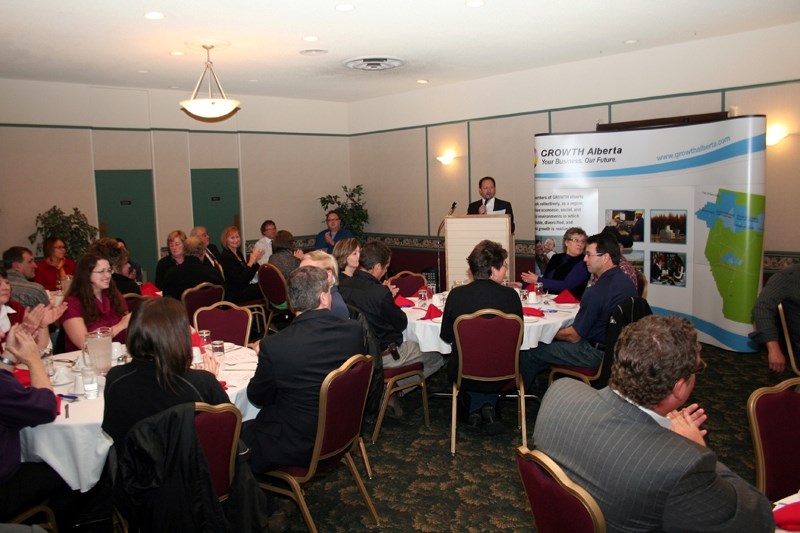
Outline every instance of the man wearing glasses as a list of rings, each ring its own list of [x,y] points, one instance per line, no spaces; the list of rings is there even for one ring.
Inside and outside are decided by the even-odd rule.
[[[619,245],[613,236],[601,233],[588,238],[584,259],[589,274],[596,276],[597,281],[583,293],[579,311],[573,324],[558,331],[553,342],[549,344],[541,343],[534,349],[521,353],[521,371],[527,390],[533,390],[532,385],[537,375],[551,364],[567,365],[596,368],[601,364],[605,350],[606,334],[606,327],[610,314],[616,306],[629,297],[637,295],[636,288],[618,266],[620,259]]]
[[[573,481],[587,490],[598,501],[609,531],[736,531],[759,532],[773,531],[775,527],[770,504],[766,497],[723,465],[706,446],[702,425],[708,417],[696,403],[681,409],[693,391],[698,374],[705,368],[694,327],[688,320],[674,316],[649,315],[625,328],[616,343],[617,353],[608,387],[598,391],[577,380],[562,379],[554,383],[543,399],[536,422],[534,437],[536,448],[549,455]]]
[[[333,252],[333,248],[336,242],[344,239],[353,237],[353,235],[349,230],[342,228],[340,215],[338,211],[333,210],[327,213],[326,219],[327,229],[320,232],[316,237],[314,246],[315,250],[323,250],[330,254]]]

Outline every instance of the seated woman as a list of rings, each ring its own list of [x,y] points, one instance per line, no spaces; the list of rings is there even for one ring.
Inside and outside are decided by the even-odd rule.
[[[161,258],[158,262],[156,268],[155,284],[159,289],[163,289],[163,283],[167,273],[171,269],[176,266],[183,263],[184,257],[184,243],[187,237],[183,231],[179,230],[174,230],[168,234],[166,242],[169,249],[169,254]]]
[[[79,260],[74,278],[66,295],[67,309],[60,319],[65,333],[65,351],[82,349],[87,332],[103,327],[109,327],[114,341],[124,342],[130,316],[127,311],[127,307],[112,278],[112,271],[109,261],[90,252]]]
[[[105,404],[102,428],[118,444],[122,442],[129,429],[139,421],[181,403],[192,402],[204,402],[215,405],[229,402],[228,397],[215,376],[217,363],[213,356],[204,357],[205,370],[190,369],[192,359],[191,332],[185,308],[179,301],[171,298],[154,298],[143,301],[133,314],[126,342],[128,352],[132,358],[129,364],[113,367],[107,375],[104,393]]]
[[[331,312],[342,319],[350,319],[350,313],[338,289],[338,276],[339,270],[333,256],[322,250],[315,250],[303,255],[299,266],[315,266],[326,271],[328,275],[328,280],[331,287],[331,293],[332,299],[331,308]]]
[[[258,261],[265,252],[261,249],[254,249],[246,262],[240,250],[241,240],[239,228],[235,226],[228,226],[223,230],[220,240],[223,248],[220,259],[224,274],[226,289],[225,300],[238,304],[264,298],[257,283],[253,281],[260,265]]]
[[[121,294],[141,294],[141,289],[134,279],[129,276],[129,254],[127,250],[121,242],[115,239],[107,238],[101,238],[94,242],[90,247],[89,251],[98,255],[108,260],[113,270],[112,278]]]
[[[12,295],[12,288],[8,279],[6,270],[0,265],[0,355],[4,352],[5,338],[13,326],[18,325],[34,338],[40,350],[48,349],[50,342],[48,326],[58,320],[67,308],[67,303],[62,303],[58,306],[51,304],[46,307],[40,304],[32,308],[27,309],[18,302],[11,299]]]
[[[64,243],[61,239],[54,237],[50,237],[44,241],[43,245],[44,259],[36,264],[37,266],[33,281],[42,285],[46,290],[53,291],[60,289],[63,281],[74,275],[76,269],[76,265],[74,261],[66,255],[66,248]]]
[[[336,243],[333,250],[333,255],[337,262],[340,278],[345,277],[352,277],[353,273],[359,268],[359,261],[361,248],[359,241],[355,238],[347,238]]]
[[[584,259],[584,251],[587,235],[585,231],[578,227],[567,229],[563,237],[565,253],[556,254],[549,260],[546,271],[541,277],[529,271],[521,274],[521,279],[527,284],[534,284],[541,282],[545,290],[551,293],[559,293],[567,289],[577,299],[581,298],[589,280],[589,274]]]
[[[276,266],[281,272],[287,281],[291,272],[298,268],[301,259],[303,255],[303,251],[294,249],[293,235],[288,231],[282,230],[277,233],[275,238],[272,243],[273,249],[273,253],[270,257],[268,263]]]

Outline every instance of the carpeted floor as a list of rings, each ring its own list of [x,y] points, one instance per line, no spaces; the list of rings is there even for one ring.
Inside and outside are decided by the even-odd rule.
[[[438,399],[431,400],[431,428],[423,427],[420,392],[412,392],[401,400],[405,413],[403,420],[387,419],[377,443],[367,447],[374,474],[373,479],[367,480],[360,456],[356,461],[381,518],[380,530],[389,532],[498,531],[534,531],[533,520],[515,465],[515,448],[521,444],[521,436],[516,427],[516,402],[510,399],[502,402],[505,434],[489,436],[460,429],[457,434],[457,454],[453,458],[449,452],[450,400]],[[724,463],[750,483],[754,482],[754,460],[746,413],[746,401],[751,392],[761,386],[773,385],[792,376],[788,372],[778,376],[768,371],[765,354],[739,354],[705,346],[701,355],[708,362],[708,369],[699,377],[692,400],[700,403],[709,414],[707,443]],[[377,530],[346,468],[341,468],[307,487],[306,497],[312,514],[320,531],[358,531]],[[307,531],[302,517],[297,513],[290,518],[292,532]],[[536,402],[528,401],[528,430],[532,432],[535,418]]]

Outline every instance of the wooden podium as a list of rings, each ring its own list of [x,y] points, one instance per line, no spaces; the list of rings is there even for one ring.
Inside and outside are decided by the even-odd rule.
[[[515,278],[514,267],[514,237],[511,231],[511,215],[504,214],[500,215],[452,215],[445,218],[445,255],[446,261],[445,284],[441,290],[449,290],[454,282],[459,280],[463,282],[471,280],[469,269],[466,259],[478,243],[483,240],[489,240],[500,243],[508,253],[508,277],[512,282]]]

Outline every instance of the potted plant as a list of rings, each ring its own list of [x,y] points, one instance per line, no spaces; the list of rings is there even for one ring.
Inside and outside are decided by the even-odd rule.
[[[339,212],[343,227],[349,230],[358,239],[363,240],[364,231],[364,227],[369,221],[369,214],[367,209],[365,208],[364,191],[363,185],[359,184],[351,188],[344,186],[341,187],[345,194],[343,199],[336,195],[328,195],[319,198],[321,206],[326,212],[335,209]]]
[[[98,237],[99,230],[88,222],[88,218],[75,207],[71,214],[67,214],[54,205],[48,210],[36,216],[36,231],[28,237],[31,244],[37,243],[36,252],[41,254],[44,240],[51,237],[56,237],[65,243],[69,255],[77,260],[86,253],[92,241]]]

